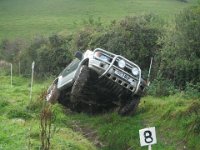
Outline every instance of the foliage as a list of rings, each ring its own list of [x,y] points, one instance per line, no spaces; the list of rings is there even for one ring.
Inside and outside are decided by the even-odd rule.
[[[20,61],[18,56],[23,50],[27,49],[28,45],[27,41],[26,41],[22,39],[16,38],[15,40],[11,40],[5,39],[0,42],[0,72],[5,74],[9,74],[10,72],[10,63],[12,63],[13,71],[13,73],[19,73],[19,67],[18,65]]]
[[[10,63],[6,62],[7,61],[0,60],[0,74],[1,76],[10,74],[10,65],[11,67]]]
[[[186,9],[178,15],[177,16],[175,22],[175,27],[171,26],[170,25],[171,29],[168,29],[166,35],[163,39],[163,41],[164,45],[160,55],[161,61],[160,69],[164,76],[165,77],[173,81],[175,85],[180,87],[182,89],[186,88],[185,87],[187,82],[191,82],[193,84],[199,82],[200,60],[200,53],[199,49],[200,43],[198,39],[200,35],[200,19],[199,21],[200,13],[200,6],[197,6]]]
[[[148,94],[154,96],[159,96],[157,97],[163,96],[167,96],[172,95],[178,92],[178,91],[175,87],[173,83],[173,82],[168,79],[164,78],[161,74],[158,73],[157,77],[155,78],[148,88]]]
[[[185,98],[190,99],[199,99],[200,101],[200,82],[194,84],[190,83],[186,83],[186,87],[184,93]]]
[[[2,40],[0,48],[1,50],[2,59],[5,58],[3,59],[9,62],[14,62],[16,60],[16,56],[22,48],[23,46],[23,41],[18,39],[14,40],[16,41],[11,41],[7,39],[3,40]]]
[[[92,28],[86,28],[77,33],[74,42],[76,48],[74,49],[79,49],[83,50],[88,49],[94,49],[98,47],[105,49],[114,53],[122,55],[138,64],[144,70],[148,69],[150,63],[151,57],[155,57],[159,50],[161,46],[157,42],[159,38],[162,34],[161,28],[159,24],[161,23],[157,16],[150,14],[145,14],[147,15],[142,15],[130,17],[126,17],[126,18],[118,22],[112,22],[109,27],[105,28],[101,26],[96,26]]]
[[[32,62],[35,61],[36,65],[35,69],[36,75],[41,76],[45,76],[58,74],[71,60],[72,58],[71,53],[69,50],[69,46],[70,38],[64,38],[56,34],[51,36],[47,39],[43,37],[36,37],[32,44],[30,46],[27,50],[22,52],[20,56],[21,64],[21,71],[25,74],[30,74],[31,69],[30,68]]]

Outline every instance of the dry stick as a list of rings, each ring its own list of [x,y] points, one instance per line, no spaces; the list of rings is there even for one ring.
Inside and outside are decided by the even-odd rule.
[[[46,104],[45,102],[43,105],[43,108],[41,114],[41,129],[42,127],[41,132],[41,144],[42,142],[41,149],[44,150],[48,150],[50,149],[50,145],[51,131],[52,116],[51,107],[47,105]]]

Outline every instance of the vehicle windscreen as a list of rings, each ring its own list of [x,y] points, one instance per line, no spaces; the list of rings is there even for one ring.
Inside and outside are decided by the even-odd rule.
[[[61,73],[62,76],[65,76],[72,72],[76,70],[80,62],[80,60],[76,58],[76,59],[73,60]]]

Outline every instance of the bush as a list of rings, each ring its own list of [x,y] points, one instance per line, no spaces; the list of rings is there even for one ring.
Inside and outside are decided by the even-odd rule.
[[[10,73],[10,63],[6,62],[7,61],[0,60],[0,76],[3,75],[9,75]]]
[[[86,28],[80,32],[78,32],[78,36],[76,36],[76,43],[74,42],[76,49],[82,48],[80,50],[90,49],[94,49],[99,47],[112,52],[123,56],[131,60],[137,64],[142,68],[143,72],[143,76],[147,76],[149,66],[151,57],[154,57],[154,60],[157,61],[154,65],[153,69],[152,74],[156,74],[159,62],[157,55],[161,48],[162,44],[158,43],[158,39],[162,36],[162,23],[160,19],[156,16],[151,14],[146,14],[148,15],[144,15],[129,17],[127,17],[119,22],[113,21],[106,29],[101,26],[96,26],[93,28]]]
[[[56,34],[55,34],[47,38],[41,37],[37,37],[26,51],[24,51],[20,54],[21,66],[23,74],[30,74],[31,72],[31,65],[34,60],[36,64],[35,67],[35,71],[36,75],[42,77],[52,75],[57,75],[71,60],[72,59],[72,55],[69,49],[69,44],[71,40],[70,38],[66,37],[62,37]]]
[[[175,88],[175,87],[172,81],[170,81],[170,80],[163,77],[161,76],[163,75],[158,75],[156,79],[154,79],[152,83],[151,83],[149,88],[148,90],[148,94],[154,96],[167,96],[175,94],[175,93],[179,91]]]
[[[186,86],[184,93],[184,97],[188,99],[199,99],[200,101],[200,82],[199,82],[195,84],[189,83],[187,83]]]
[[[175,20],[175,26],[171,25],[167,30],[162,42],[164,43],[164,45],[162,49],[160,54],[161,62],[160,69],[164,76],[166,78],[174,81],[175,85],[184,90],[188,84],[185,83],[189,82],[192,84],[194,84],[200,81],[199,75],[200,71],[200,53],[199,49],[200,45],[199,39],[200,33],[200,6],[194,6],[196,7],[191,7],[186,9],[183,11],[178,15],[177,16]]]
[[[19,54],[20,50],[25,48],[26,46],[25,41],[20,39],[16,39],[12,41],[7,39],[3,39],[1,43],[0,44],[0,60],[1,58],[1,57],[5,60],[9,62],[15,62],[17,58],[16,56]]]

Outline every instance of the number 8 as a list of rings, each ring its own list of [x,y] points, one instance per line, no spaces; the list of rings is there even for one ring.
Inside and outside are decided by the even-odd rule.
[[[152,135],[151,131],[146,131],[144,132],[145,142],[148,143],[152,143],[153,141]]]

